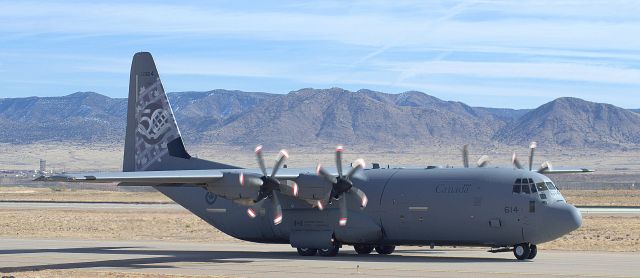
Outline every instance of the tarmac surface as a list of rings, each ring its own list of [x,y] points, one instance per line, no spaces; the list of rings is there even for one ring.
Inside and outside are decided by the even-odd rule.
[[[539,277],[544,276],[597,277],[640,277],[640,255],[635,253],[554,251],[540,250],[533,261],[516,261],[512,253],[488,253],[484,248],[447,248],[431,250],[427,247],[401,247],[393,255],[357,255],[350,246],[345,246],[337,257],[300,257],[291,246],[244,243],[197,243],[154,241],[94,241],[72,240],[40,240],[0,238],[0,273],[20,277],[20,272],[35,270],[68,270],[107,271],[154,274],[211,275],[238,277],[333,277],[340,276],[419,277],[513,277],[522,276]]]

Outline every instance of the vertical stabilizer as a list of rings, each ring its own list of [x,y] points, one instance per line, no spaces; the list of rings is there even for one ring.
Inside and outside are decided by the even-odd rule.
[[[134,55],[131,67],[129,89],[127,122],[124,155],[123,171],[141,171],[164,170],[230,168],[230,166],[208,161],[192,158],[185,149],[180,132],[151,54],[147,52],[139,52]]]

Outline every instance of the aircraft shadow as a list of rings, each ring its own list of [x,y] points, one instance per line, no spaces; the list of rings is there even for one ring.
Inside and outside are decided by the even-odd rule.
[[[450,262],[454,263],[503,262],[513,262],[513,259],[497,258],[428,256],[428,254],[442,253],[442,251],[432,250],[406,250],[390,255],[379,255],[375,254],[359,255],[352,252],[341,252],[337,257],[300,257],[295,251],[283,252],[237,251],[198,251],[145,249],[145,247],[134,247],[130,246],[122,247],[114,246],[109,247],[65,248],[39,249],[26,249],[0,250],[0,255],[17,255],[47,253],[78,254],[78,262],[51,264],[42,264],[14,267],[0,267],[0,273],[11,273],[27,271],[77,269],[103,267],[126,268],[174,268],[169,264],[183,262],[222,263],[249,263],[264,259],[311,260],[338,261],[367,262],[379,262],[392,263],[397,262],[408,263],[429,263]],[[128,258],[86,261],[89,256],[81,256],[82,254],[113,255],[130,255],[136,258]],[[421,256],[414,254],[421,253]],[[139,256],[149,256],[141,258]]]

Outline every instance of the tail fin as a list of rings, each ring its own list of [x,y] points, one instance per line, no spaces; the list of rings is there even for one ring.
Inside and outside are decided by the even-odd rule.
[[[139,52],[134,55],[131,67],[129,89],[127,123],[124,154],[123,171],[127,172],[134,171],[172,170],[236,168],[235,167],[218,163],[192,158],[186,150],[177,124],[174,115],[160,79],[153,58],[149,52]]]

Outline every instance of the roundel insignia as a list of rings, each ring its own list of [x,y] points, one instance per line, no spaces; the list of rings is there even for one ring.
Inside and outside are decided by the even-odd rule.
[[[210,205],[215,203],[217,199],[217,195],[214,194],[210,192],[207,192],[205,196],[205,199],[208,204],[210,204]]]

